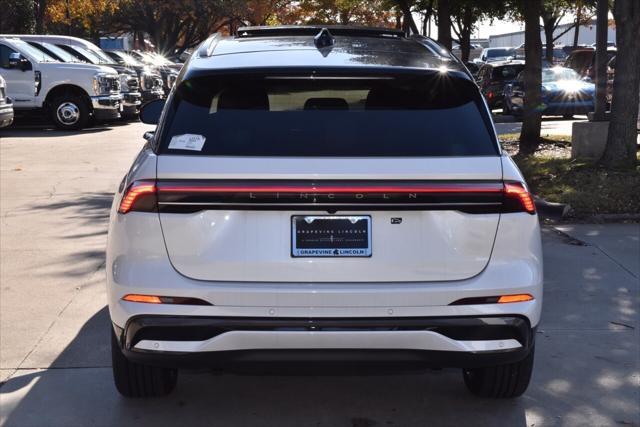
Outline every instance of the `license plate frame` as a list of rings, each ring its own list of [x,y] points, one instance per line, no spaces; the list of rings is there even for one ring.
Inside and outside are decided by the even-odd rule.
[[[372,256],[372,220],[371,215],[291,215],[291,257],[296,258],[367,258]],[[317,228],[311,229],[310,227],[314,222]],[[334,221],[334,227],[326,227]],[[308,234],[304,232],[314,232]]]

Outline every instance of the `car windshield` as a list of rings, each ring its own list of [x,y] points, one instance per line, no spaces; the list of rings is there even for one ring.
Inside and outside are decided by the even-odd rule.
[[[77,46],[71,46],[71,47],[82,55],[89,59],[91,63],[100,65],[101,64],[112,64],[113,60],[106,61],[93,52],[83,47]]]
[[[185,155],[241,156],[324,156],[328,157],[423,156],[484,156],[497,154],[497,146],[491,132],[490,123],[475,85],[470,81],[452,76],[433,75],[407,76],[348,76],[307,74],[286,75],[198,77],[185,81],[177,89],[160,141],[160,152]],[[182,140],[193,135],[206,142],[200,151],[190,151],[177,148]]]
[[[102,63],[105,64],[114,64],[114,60],[108,55],[103,51],[99,49],[86,49],[88,50],[103,61]]]
[[[489,58],[503,57],[516,56],[516,50],[512,48],[506,48],[502,49],[498,48],[493,48],[495,49],[488,49],[486,55]]]
[[[154,64],[159,65],[164,65],[166,66],[175,64],[163,56],[157,53],[150,53],[148,55],[154,63]]]
[[[46,53],[41,50],[36,48],[25,42],[20,40],[11,40],[15,45],[21,52],[26,54],[41,62],[58,62],[58,60],[52,57]]]
[[[144,64],[135,58],[131,55],[125,52],[117,51],[111,52],[119,57],[120,57],[124,64],[124,65],[135,66],[144,66]]]
[[[73,62],[77,63],[79,62],[83,62],[82,60],[55,45],[51,43],[45,42],[38,42],[41,46],[50,51],[55,55],[65,62]]]
[[[580,76],[573,70],[568,68],[555,67],[551,68],[543,69],[542,74],[542,83],[549,82],[559,81],[574,80],[579,80]]]
[[[492,74],[492,80],[496,80],[500,81],[505,80],[511,80],[515,79],[518,75],[524,68],[524,64],[514,64],[512,65],[507,65],[494,68]]]

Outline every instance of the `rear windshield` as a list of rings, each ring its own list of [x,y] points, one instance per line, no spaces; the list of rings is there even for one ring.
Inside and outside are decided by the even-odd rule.
[[[516,64],[512,65],[509,65],[497,67],[494,68],[492,74],[492,80],[514,80],[518,75],[524,68],[524,64]]]
[[[494,48],[492,49],[488,49],[486,55],[489,58],[506,57],[511,56],[515,56],[517,52],[516,49],[512,48],[506,48],[502,49],[498,48]]]
[[[307,75],[285,76],[208,76],[185,81],[178,87],[168,111],[160,140],[159,152],[171,154],[225,156],[317,156],[340,157],[393,156],[482,156],[498,154],[490,122],[474,84],[463,79],[439,73],[431,76],[412,76],[356,77]],[[184,147],[184,141],[190,138],[197,142],[195,147]]]

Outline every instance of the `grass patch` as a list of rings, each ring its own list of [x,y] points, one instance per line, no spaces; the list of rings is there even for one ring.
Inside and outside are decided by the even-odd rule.
[[[570,144],[571,142],[571,135],[541,135],[541,143],[543,144],[546,142],[562,142]],[[519,132],[517,133],[510,133],[500,134],[498,137],[501,142],[519,142],[520,134]]]
[[[572,215],[579,218],[600,214],[640,214],[640,165],[635,170],[625,171],[608,170],[587,162],[555,157],[525,157],[515,156],[514,159],[521,170],[532,192],[548,201],[569,204],[572,209]]]

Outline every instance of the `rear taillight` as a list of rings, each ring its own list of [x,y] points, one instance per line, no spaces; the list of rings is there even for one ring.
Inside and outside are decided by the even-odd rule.
[[[504,182],[504,195],[503,212],[526,212],[533,215],[536,211],[534,202],[532,197],[522,183],[516,182]]]
[[[135,181],[127,189],[120,203],[118,211],[120,213],[125,214],[131,211],[152,212],[157,209],[157,188],[155,182],[151,181]]]

